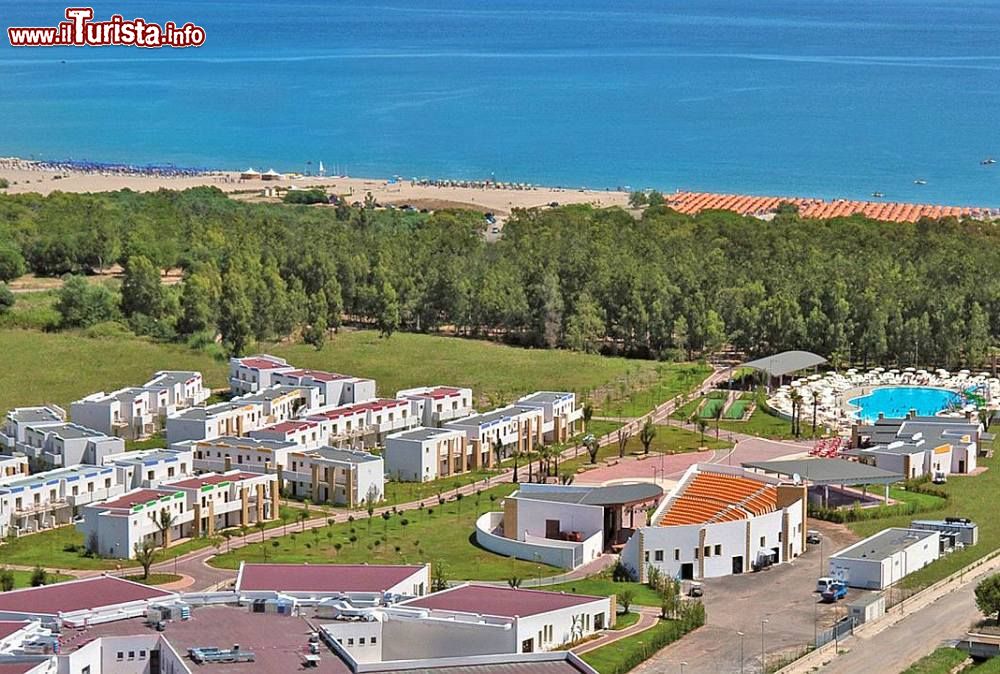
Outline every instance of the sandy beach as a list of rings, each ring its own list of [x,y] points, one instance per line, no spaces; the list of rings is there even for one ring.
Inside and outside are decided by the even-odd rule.
[[[410,204],[419,208],[466,207],[505,215],[515,208],[530,208],[556,202],[560,204],[588,203],[597,206],[627,205],[628,196],[625,192],[535,187],[528,189],[509,189],[411,184],[408,180],[392,183],[384,179],[367,179],[341,176],[333,177],[286,177],[280,181],[242,180],[238,172],[217,172],[191,176],[165,176],[93,172],[63,168],[57,169],[23,160],[9,158],[0,160],[0,177],[9,181],[8,194],[33,193],[47,194],[56,191],[77,193],[114,191],[126,189],[142,192],[164,189],[181,190],[199,186],[213,186],[236,197],[254,200],[279,200],[261,196],[267,187],[290,188],[321,187],[334,194],[345,195],[351,200],[363,200],[365,194],[371,192],[380,204]]]

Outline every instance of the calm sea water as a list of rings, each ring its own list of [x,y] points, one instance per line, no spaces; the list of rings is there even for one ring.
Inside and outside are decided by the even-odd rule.
[[[660,3],[647,0],[387,0],[382,4],[317,0],[157,2],[94,2],[98,19],[116,12],[153,21],[191,21],[207,27],[208,44],[197,50],[83,49],[16,49],[0,45],[0,154],[132,162],[173,162],[189,166],[305,170],[323,163],[355,175],[485,178],[592,187],[630,186],[861,198],[880,190],[890,199],[985,205],[1000,205],[1000,166],[980,166],[981,159],[1000,155],[1000,3],[995,0],[681,0]],[[49,0],[0,0],[4,25],[55,25],[66,6]]]

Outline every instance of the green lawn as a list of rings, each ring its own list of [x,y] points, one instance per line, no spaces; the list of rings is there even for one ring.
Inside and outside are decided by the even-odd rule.
[[[968,658],[967,654],[957,649],[948,647],[943,647],[935,650],[929,655],[922,658],[905,670],[902,674],[948,674],[958,665]],[[979,671],[978,668],[969,671]]]
[[[391,517],[387,522],[379,516],[369,523],[366,519],[341,523],[302,533],[294,532],[263,544],[255,544],[214,557],[210,563],[221,568],[236,569],[241,561],[268,561],[292,563],[357,563],[390,564],[430,562],[443,565],[448,579],[504,580],[514,576],[523,578],[556,575],[561,569],[507,558],[485,551],[474,544],[474,523],[478,513],[499,509],[499,500],[516,489],[516,485],[506,484],[483,491],[477,507],[476,496],[466,496],[460,501],[451,500],[442,507],[436,503],[423,510],[409,510]],[[351,543],[350,536],[358,539]]]
[[[9,366],[0,371],[0,410],[49,402],[68,408],[72,401],[99,390],[110,391],[124,386],[141,384],[158,369],[191,369],[203,371],[207,385],[218,387],[226,385],[228,366],[205,353],[177,345],[160,344],[138,339],[110,339],[90,338],[74,333],[47,333],[31,330],[0,329],[0,348]]]
[[[725,403],[724,399],[709,397],[699,411],[699,417],[703,419],[714,419],[716,412],[724,407]]]
[[[695,451],[702,445],[700,433],[673,426],[656,425],[656,435],[650,446],[650,454],[659,453],[681,453]],[[581,450],[579,457],[560,463],[560,473],[572,471],[591,462],[585,450]],[[732,443],[721,439],[717,440],[712,432],[706,431],[704,438],[704,445],[710,449],[727,449],[732,447]],[[598,455],[598,461],[618,457],[618,446],[616,442],[600,448]],[[643,452],[643,447],[638,437],[635,433],[628,441],[626,445],[626,455],[636,452]]]
[[[675,640],[683,635],[683,629],[679,621],[660,620],[656,625],[646,630],[583,654],[581,658],[601,674],[623,674],[638,663],[647,659],[659,649],[651,647],[650,643],[659,643],[663,640]]]
[[[30,587],[32,572],[24,570],[10,570],[14,578],[14,589],[18,589]],[[52,584],[70,580],[72,576],[47,571],[46,584]]]
[[[141,574],[126,576],[125,579],[148,585],[162,585],[172,583],[181,579],[181,576],[170,573],[150,573],[148,577],[144,579]]]
[[[719,425],[721,429],[773,439],[789,439],[793,438],[791,431],[791,422],[768,413],[758,406],[746,422],[722,420]],[[811,419],[803,413],[802,426],[802,438],[807,438],[812,436]],[[824,433],[824,428],[818,426],[816,436],[821,437]]]
[[[748,407],[750,406],[751,402],[747,400],[738,399],[727,409],[723,416],[724,419],[734,420],[738,420],[742,419]]]
[[[626,590],[630,590],[634,593],[632,604],[659,608],[662,602],[658,593],[646,584],[635,582],[613,582],[606,573],[587,578],[545,587],[546,590],[586,595],[601,596],[619,595]],[[622,605],[620,600],[617,605]]]
[[[378,505],[393,505],[426,499],[429,506],[435,505],[439,494],[450,498],[457,488],[474,483],[479,483],[484,491],[487,487],[484,481],[488,476],[495,475],[497,471],[489,471],[481,470],[427,482],[408,482],[386,481],[385,486],[385,500]]]
[[[139,564],[134,560],[100,558],[87,556],[84,552],[86,543],[83,535],[74,526],[70,525],[20,537],[4,543],[0,548],[0,562],[17,565],[33,565],[40,562],[47,568],[93,570],[108,570],[120,567],[135,567]],[[224,548],[224,540],[221,536],[215,539],[204,537],[191,539],[157,552],[156,562],[166,561],[193,551],[209,547],[217,543]],[[288,526],[293,527],[298,509],[283,505],[280,512],[288,517]],[[280,519],[268,523],[265,528],[269,529],[284,525]],[[250,529],[250,537],[257,529]]]
[[[595,416],[631,418],[641,416],[660,404],[680,394],[696,388],[711,372],[710,366],[699,363],[659,363],[650,368],[637,369],[634,367],[618,376],[612,384],[595,393]]]
[[[614,630],[624,630],[638,622],[640,614],[631,612],[617,615],[615,623],[613,627]]]
[[[995,495],[1000,492],[1000,455],[989,459],[979,458],[979,465],[989,469],[979,475],[972,477],[951,476],[947,484],[934,486],[948,495],[948,500],[940,504],[940,508],[920,513],[919,518],[940,519],[946,516],[958,516],[970,518],[979,525],[979,544],[949,554],[903,579],[901,584],[911,587],[922,587],[933,583],[986,555],[1000,548],[1000,519],[995,516]],[[913,516],[897,516],[875,520],[851,523],[850,528],[860,536],[868,536],[888,527],[905,527],[911,522]],[[911,494],[899,494],[908,498],[921,498],[925,495]]]
[[[267,345],[266,350],[303,367],[326,369],[376,379],[380,395],[393,396],[398,389],[439,383],[472,387],[478,406],[511,402],[521,395],[537,390],[550,390],[583,392],[602,388],[625,377],[628,371],[635,380],[657,376],[657,368],[663,368],[665,381],[674,382],[674,374],[697,366],[660,364],[652,361],[640,361],[589,355],[563,350],[526,349],[482,341],[439,336],[395,332],[390,339],[382,339],[373,331],[343,331],[327,341],[321,352],[308,345]]]

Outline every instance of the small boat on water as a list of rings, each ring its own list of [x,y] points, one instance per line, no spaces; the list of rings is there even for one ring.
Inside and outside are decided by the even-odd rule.
[[[926,185],[927,181],[923,179],[916,179],[912,182],[916,185]]]
[[[874,198],[882,198],[886,195],[881,191],[877,191],[870,194]]]
[[[980,162],[982,166],[983,165],[989,165],[996,164],[997,162],[998,161],[992,158],[986,158]]]

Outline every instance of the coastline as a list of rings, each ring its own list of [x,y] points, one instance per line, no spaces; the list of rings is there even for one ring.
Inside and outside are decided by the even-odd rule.
[[[263,195],[265,188],[301,188],[320,187],[332,193],[349,196],[353,200],[363,200],[366,193],[370,191],[380,204],[408,204],[418,207],[438,208],[459,207],[478,209],[508,216],[512,209],[538,207],[550,204],[588,204],[598,207],[627,206],[629,194],[623,191],[534,186],[527,188],[476,187],[457,184],[417,184],[410,181],[346,176],[301,176],[289,174],[279,181],[266,181],[260,178],[242,179],[238,171],[211,170],[199,171],[179,171],[175,174],[146,172],[125,172],[110,168],[86,170],[65,166],[60,166],[12,157],[0,158],[0,176],[10,183],[4,194],[36,193],[44,195],[57,191],[76,193],[115,191],[125,189],[141,192],[156,191],[160,189],[181,190],[203,186],[215,187],[235,197],[255,201],[278,201]]]

